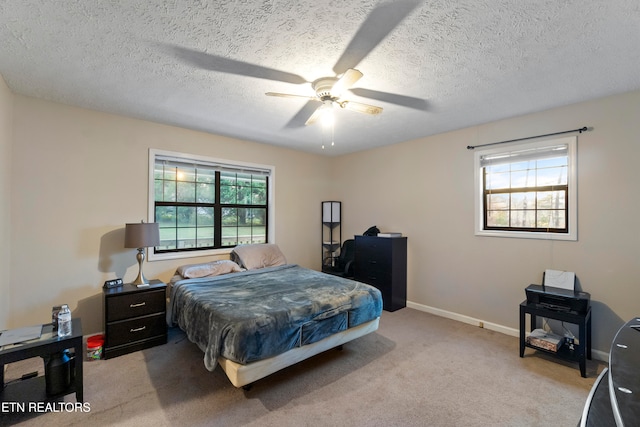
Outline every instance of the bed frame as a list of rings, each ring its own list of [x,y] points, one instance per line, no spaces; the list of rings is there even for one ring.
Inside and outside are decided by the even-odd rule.
[[[248,388],[248,385],[271,374],[325,351],[343,344],[370,333],[378,329],[379,322],[379,318],[370,321],[325,338],[314,343],[292,349],[286,352],[276,356],[244,365],[234,362],[222,357],[218,357],[218,362],[226,374],[232,384],[236,387],[241,387]]]

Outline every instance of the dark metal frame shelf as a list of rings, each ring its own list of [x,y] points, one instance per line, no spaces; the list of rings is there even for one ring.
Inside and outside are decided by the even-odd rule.
[[[333,268],[340,249],[342,244],[341,230],[341,220],[342,216],[341,207],[342,203],[338,201],[322,201],[321,206],[322,230],[321,229],[322,249],[322,270],[326,272],[331,272]]]

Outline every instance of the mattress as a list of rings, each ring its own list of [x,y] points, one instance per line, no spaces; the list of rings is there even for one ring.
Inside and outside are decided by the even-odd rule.
[[[241,364],[246,364],[278,355],[292,349],[316,342],[334,334],[376,319],[382,314],[382,300],[380,291],[374,287],[355,281],[315,271],[291,264],[264,268],[219,276],[179,280],[172,283],[169,307],[169,321],[172,326],[179,326],[187,335],[205,353],[204,360],[207,370],[214,370],[219,356]]]

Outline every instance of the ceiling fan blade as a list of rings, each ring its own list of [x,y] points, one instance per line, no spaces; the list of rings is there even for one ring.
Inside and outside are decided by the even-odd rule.
[[[356,33],[344,52],[335,65],[333,70],[336,74],[340,74],[351,68],[355,68],[364,58],[414,10],[421,1],[419,0],[404,0],[391,2],[378,6],[372,11]]]
[[[380,114],[383,110],[383,108],[376,106],[346,100],[338,102],[338,103],[342,108],[362,113],[374,115]]]
[[[313,100],[320,101],[317,97],[301,95],[292,94],[280,93],[272,92],[268,92],[264,95],[271,96],[279,97],[294,98],[300,98]]]
[[[426,100],[419,98],[396,94],[384,92],[361,88],[357,88],[349,90],[355,95],[393,104],[402,106],[423,111],[427,111],[429,107]]]
[[[318,102],[321,102],[317,99],[313,99],[308,101],[285,126],[285,128],[301,128],[306,126],[306,122],[318,107]]]
[[[344,73],[334,85],[331,90],[331,95],[337,98],[339,98],[344,91],[348,89],[360,79],[363,75],[360,71],[350,68]]]
[[[308,126],[316,122],[322,115],[325,108],[325,104],[319,106],[307,120],[304,124]]]
[[[283,82],[295,84],[302,84],[307,82],[304,78],[295,74],[281,71],[274,69],[241,61],[239,61],[179,46],[170,46],[174,54],[182,60],[203,69],[220,72]]]

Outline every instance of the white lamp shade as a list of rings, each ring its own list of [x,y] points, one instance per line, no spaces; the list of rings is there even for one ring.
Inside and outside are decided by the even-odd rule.
[[[341,202],[322,202],[323,210],[323,217],[322,222],[340,222],[340,208]]]

